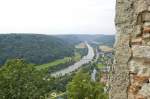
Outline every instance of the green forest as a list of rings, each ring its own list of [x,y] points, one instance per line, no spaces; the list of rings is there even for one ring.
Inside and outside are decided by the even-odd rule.
[[[8,59],[12,59],[16,58],[19,59],[23,59],[28,62],[30,63],[37,64],[42,64],[47,63],[53,61],[57,59],[61,59],[65,57],[72,56],[74,55],[74,49],[75,44],[77,44],[81,42],[88,41],[91,43],[93,42],[97,42],[97,44],[103,44],[111,46],[113,46],[114,41],[114,35],[109,35],[111,36],[105,35],[56,35],[52,36],[48,35],[32,34],[1,34],[0,37],[0,65],[3,65],[6,61]],[[85,51],[80,50],[79,52],[84,52]],[[79,53],[81,54],[83,53]],[[83,54],[84,56],[84,53]]]
[[[97,54],[96,50],[99,45],[105,44],[112,47],[114,38],[111,36],[105,37],[105,35],[101,35],[97,36],[97,35],[89,37],[89,35],[57,35],[49,36],[51,35],[27,34],[5,34],[0,36],[0,66],[1,64],[0,71],[0,99],[108,99],[108,94],[104,91],[105,84],[100,83],[100,72],[99,72],[101,68],[106,66],[107,60],[110,58],[104,57],[99,57],[97,60],[96,56],[88,63],[83,65],[81,68],[77,69],[71,73],[63,76],[52,76],[51,74],[68,67],[81,60],[85,56],[86,56],[88,52],[88,48],[75,48],[75,45],[85,42],[90,42],[89,44],[93,46],[93,51]],[[97,71],[96,78],[95,76],[96,81],[93,81],[91,78],[92,73],[95,68]],[[97,37],[101,37],[99,36],[104,37],[104,42],[98,40]],[[111,38],[113,42],[109,42],[107,38]]]
[[[0,62],[1,66],[7,59],[11,59],[15,58],[27,60],[25,61],[36,64],[41,64],[49,62],[54,60],[57,59],[63,58],[67,56],[73,56],[74,54],[74,45],[73,47],[74,42],[71,43],[71,44],[66,41],[64,40],[66,39],[61,39],[57,37],[46,35],[41,35],[23,34],[11,34],[7,35],[8,34],[4,35],[0,35]]]
[[[107,96],[108,95],[104,93],[103,85],[97,82],[92,82],[89,74],[91,69],[92,68],[90,67],[94,65],[87,65],[87,66],[76,73],[73,74],[69,76],[67,75],[64,77],[60,77],[54,78],[56,77],[51,77],[47,71],[41,70],[40,71],[36,69],[34,65],[27,63],[23,60],[17,59],[13,60],[8,60],[0,70],[0,99],[49,99],[47,98],[51,97],[51,93],[60,93],[64,92],[64,96],[61,97],[67,97],[62,99],[100,99],[100,98],[104,99],[108,99]]]

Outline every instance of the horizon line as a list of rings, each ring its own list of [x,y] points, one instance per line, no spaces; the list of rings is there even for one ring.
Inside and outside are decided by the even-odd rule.
[[[37,35],[35,34],[39,35],[37,34],[42,35],[115,35],[115,33],[110,34],[98,33],[35,33],[31,32],[33,33],[26,32],[28,33],[22,32],[18,33],[20,32],[16,33],[12,32],[13,33],[0,33],[0,35],[5,34],[33,34]]]

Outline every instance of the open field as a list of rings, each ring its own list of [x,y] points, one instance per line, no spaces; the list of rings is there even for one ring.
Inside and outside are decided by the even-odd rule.
[[[63,59],[59,59],[52,62],[51,62],[44,64],[36,66],[36,67],[38,70],[43,69],[54,66],[65,63],[69,62],[71,59],[71,57],[66,57]]]
[[[51,67],[56,66],[60,64],[64,64],[69,62],[73,59],[75,61],[77,61],[81,59],[81,55],[79,53],[75,53],[75,56],[73,57],[66,57],[62,59],[55,60],[55,61],[44,64],[36,66],[36,69],[41,70],[41,69],[45,69]]]
[[[105,45],[101,45],[103,46],[99,46],[99,49],[104,52],[112,52],[113,50],[114,49],[110,47]]]

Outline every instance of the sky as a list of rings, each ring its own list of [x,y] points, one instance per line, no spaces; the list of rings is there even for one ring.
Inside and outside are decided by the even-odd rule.
[[[115,14],[115,0],[0,0],[0,34],[5,33],[21,33],[52,34],[104,34],[108,35],[111,34],[115,34],[114,18]]]

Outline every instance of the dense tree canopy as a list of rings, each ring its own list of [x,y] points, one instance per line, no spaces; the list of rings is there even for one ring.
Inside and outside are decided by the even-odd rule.
[[[43,96],[51,90],[52,88],[53,79],[48,76],[46,76],[46,72],[42,71],[37,71],[35,70],[33,65],[29,64],[28,64],[22,60],[9,60],[0,70],[0,99],[38,99]]]
[[[74,48],[73,44],[71,44],[67,42],[63,39],[57,38],[59,37],[45,35],[41,35],[27,34],[7,34],[5,35],[0,35],[0,63],[1,65],[4,64],[7,59],[19,58],[24,59],[29,62],[37,64],[41,64],[49,62],[55,59],[62,58],[66,56],[70,56],[74,55]]]
[[[99,83],[91,81],[91,78],[89,74],[87,73],[83,73],[85,72],[81,71],[77,73],[74,77],[72,81],[72,82],[69,83],[67,89],[67,94],[69,99],[107,99],[107,95],[104,92],[103,85],[102,85]]]

